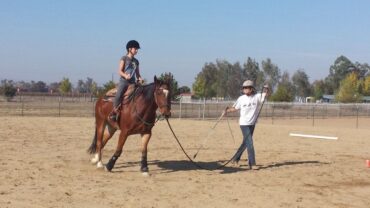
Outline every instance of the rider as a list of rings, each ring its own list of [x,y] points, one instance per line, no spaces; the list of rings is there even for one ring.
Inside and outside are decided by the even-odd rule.
[[[135,77],[139,80],[138,81],[142,83],[143,81],[140,74],[139,66],[139,62],[134,56],[137,54],[140,47],[139,43],[135,40],[131,40],[127,42],[126,46],[127,54],[120,59],[119,68],[118,72],[120,76],[119,85],[118,83],[117,92],[115,98],[113,102],[113,110],[109,117],[109,119],[113,122],[117,122],[118,118],[117,117],[119,106],[121,104],[122,100],[124,94],[128,88],[129,84],[134,84],[136,80]]]

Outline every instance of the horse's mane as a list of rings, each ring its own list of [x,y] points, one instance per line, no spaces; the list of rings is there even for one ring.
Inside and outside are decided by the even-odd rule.
[[[154,83],[150,83],[146,85],[143,85],[142,87],[144,98],[147,101],[149,101],[153,99],[154,91],[155,87],[155,83],[153,82]]]

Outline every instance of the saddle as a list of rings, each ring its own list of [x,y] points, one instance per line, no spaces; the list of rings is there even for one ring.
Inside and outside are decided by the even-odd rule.
[[[126,100],[130,98],[131,98],[135,91],[138,87],[138,85],[134,84],[130,84],[127,89],[122,98],[122,100]],[[107,92],[106,93],[103,100],[107,102],[113,102],[113,100],[115,97],[117,93],[117,88],[112,88],[114,89],[111,89]]]
[[[113,128],[119,129],[118,122],[120,118],[120,112],[123,104],[130,102],[130,100],[134,97],[137,92],[137,90],[139,87],[139,85],[135,84],[130,84],[127,89],[123,96],[121,105],[120,103],[118,107],[116,110],[116,121],[113,121],[109,119],[110,115],[111,117],[113,113],[113,111],[108,115],[108,123],[110,123]],[[106,93],[103,99],[103,101],[108,102],[113,102],[117,93],[117,88],[113,88],[107,92]]]

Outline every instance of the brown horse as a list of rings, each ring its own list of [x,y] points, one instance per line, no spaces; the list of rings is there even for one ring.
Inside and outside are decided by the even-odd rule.
[[[171,108],[170,88],[171,84],[170,81],[162,81],[154,77],[154,82],[150,84],[137,87],[130,99],[123,99],[118,123],[120,131],[119,139],[115,152],[105,167],[106,171],[111,171],[113,168],[117,159],[121,155],[123,147],[128,136],[135,134],[141,134],[142,140],[141,172],[148,172],[147,161],[147,146],[152,134],[152,129],[156,120],[156,112],[158,108],[162,116],[169,117]],[[91,159],[92,164],[97,164],[97,168],[103,168],[104,166],[102,162],[102,150],[109,140],[117,130],[108,121],[108,116],[112,110],[113,106],[112,102],[101,98],[99,98],[96,104],[95,111],[96,124],[95,135],[91,145],[88,150],[89,154],[95,154],[94,158]]]

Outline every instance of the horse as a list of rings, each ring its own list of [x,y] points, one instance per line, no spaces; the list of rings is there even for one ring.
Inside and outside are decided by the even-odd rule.
[[[115,152],[106,165],[104,166],[102,162],[102,150],[109,140],[118,129],[109,123],[108,117],[113,108],[112,102],[100,97],[96,102],[95,111],[95,119],[96,123],[95,132],[92,143],[88,149],[89,154],[95,154],[90,163],[96,164],[98,168],[104,168],[108,171],[112,170],[117,159],[121,156],[123,147],[128,136],[135,134],[141,134],[142,142],[141,152],[142,151],[140,172],[148,173],[147,156],[147,147],[152,134],[152,129],[156,121],[156,112],[158,108],[161,115],[167,118],[171,115],[171,80],[159,80],[155,75],[154,82],[146,85],[138,86],[129,98],[124,98],[121,103],[122,109],[119,113],[119,117],[118,124],[120,131],[119,137]]]

